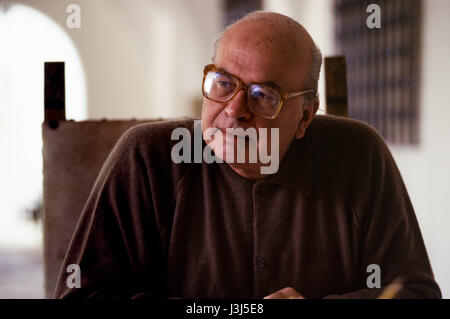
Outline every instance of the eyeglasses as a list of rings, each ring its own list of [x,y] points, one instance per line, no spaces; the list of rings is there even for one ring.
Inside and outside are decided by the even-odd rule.
[[[285,92],[280,88],[274,85],[272,86],[250,82],[249,84],[245,85],[242,80],[238,77],[216,68],[212,63],[204,67],[204,72],[202,86],[202,92],[205,97],[210,100],[221,103],[229,102],[241,89],[246,90],[247,94],[247,104],[250,110],[255,114],[262,117],[270,119],[275,119],[279,113],[285,101],[291,98],[297,97],[305,94],[314,92],[313,89],[297,92],[293,92],[289,93]]]

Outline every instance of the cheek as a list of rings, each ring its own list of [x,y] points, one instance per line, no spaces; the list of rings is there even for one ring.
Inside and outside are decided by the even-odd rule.
[[[205,99],[203,103],[202,110],[201,119],[202,127],[202,131],[213,126],[214,121],[217,116],[217,112],[216,110],[209,100]]]
[[[204,99],[203,103],[202,112],[202,131],[210,127],[215,127],[215,124],[216,120],[223,108],[220,104]]]
[[[303,117],[302,109],[300,105],[292,104],[287,104],[288,109],[286,109],[284,113],[280,114],[279,118],[275,119],[279,121],[280,133],[283,130],[285,134],[283,135],[288,136],[294,134],[298,127]]]
[[[283,118],[285,117],[278,119],[277,117],[277,123],[273,126],[279,128],[279,149],[280,153],[284,153],[284,152],[289,146],[295,136],[297,129],[299,121],[298,117]]]

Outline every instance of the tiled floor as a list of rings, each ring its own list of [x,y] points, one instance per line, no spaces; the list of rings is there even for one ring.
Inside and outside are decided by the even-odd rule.
[[[0,250],[0,299],[8,299],[15,298],[22,299],[26,298],[35,299],[44,298],[43,264],[42,253],[41,251],[10,251]]]

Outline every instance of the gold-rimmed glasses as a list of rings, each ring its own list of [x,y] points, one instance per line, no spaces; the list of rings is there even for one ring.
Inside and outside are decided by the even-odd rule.
[[[219,69],[213,64],[209,64],[204,67],[204,72],[202,86],[202,93],[206,98],[219,103],[225,103],[233,99],[240,90],[246,91],[247,95],[247,104],[250,110],[255,114],[262,117],[270,119],[275,119],[279,113],[285,101],[291,98],[297,97],[305,94],[315,92],[311,89],[298,92],[285,92],[280,88],[273,84],[264,84],[251,82],[245,85],[242,80],[236,76]]]

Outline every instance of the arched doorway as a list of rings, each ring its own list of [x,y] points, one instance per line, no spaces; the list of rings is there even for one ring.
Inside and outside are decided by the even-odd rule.
[[[23,258],[7,258],[11,253],[16,255],[23,251],[41,251],[42,237],[40,223],[32,222],[27,213],[40,205],[42,193],[42,149],[41,126],[44,118],[43,103],[44,61],[66,61],[66,98],[68,118],[79,120],[84,119],[86,114],[86,88],[83,67],[77,51],[71,40],[61,27],[41,12],[21,4],[13,4],[0,7],[0,151],[0,255],[0,266],[3,278],[15,278],[15,282],[0,282],[0,297],[25,298],[39,297],[39,288],[43,290],[42,285],[37,287],[30,285],[30,275],[43,273],[41,269],[24,270],[25,276],[18,276],[28,282],[21,283],[12,272],[20,268],[11,260],[23,260]],[[21,288],[27,295],[18,295]]]

